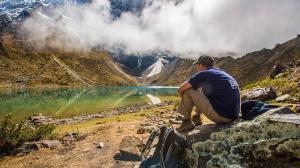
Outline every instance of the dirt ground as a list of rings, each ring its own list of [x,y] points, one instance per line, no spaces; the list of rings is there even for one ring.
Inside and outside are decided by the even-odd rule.
[[[118,122],[112,123],[102,124],[96,127],[89,136],[87,136],[84,140],[78,141],[70,145],[70,147],[63,146],[63,145],[55,149],[43,148],[38,151],[31,152],[30,154],[23,156],[17,156],[6,157],[0,160],[0,168],[48,168],[52,167],[79,168],[83,167],[94,168],[122,168],[133,167],[140,162],[132,162],[115,160],[114,157],[119,151],[119,146],[122,139],[126,136],[130,135],[134,135],[147,140],[148,134],[137,135],[136,132],[139,124],[144,121],[131,121],[129,122]],[[104,146],[101,150],[97,148],[96,143],[104,142]]]
[[[150,124],[154,124],[158,122],[162,119],[167,122],[170,116],[174,115],[170,107],[161,107],[152,109],[153,113],[146,115],[142,115],[143,117],[134,118],[134,117],[129,120],[120,120],[104,123],[98,123],[89,125],[83,128],[84,132],[87,136],[82,140],[73,142],[69,145],[62,145],[54,149],[45,148],[41,148],[37,151],[34,151],[26,155],[20,156],[8,156],[0,159],[0,168],[50,168],[54,167],[65,168],[131,168],[138,167],[140,162],[118,160],[119,149],[122,139],[127,136],[135,136],[143,140],[144,144],[148,138],[149,133],[141,134],[137,134],[137,130],[140,128],[141,124],[149,123]],[[102,142],[104,143],[104,147],[99,149],[96,145]],[[211,122],[203,116],[203,121],[205,124]],[[132,116],[141,116],[141,114],[134,113]],[[179,126],[176,123],[174,127]],[[69,126],[66,130],[70,130]]]

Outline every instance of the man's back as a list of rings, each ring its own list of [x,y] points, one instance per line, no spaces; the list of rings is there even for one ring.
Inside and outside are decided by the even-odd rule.
[[[217,112],[222,116],[231,119],[235,119],[238,117],[240,110],[240,96],[239,87],[235,79],[231,76],[225,72],[219,69],[215,68],[210,68],[206,70],[198,73],[192,77],[189,82],[195,90],[196,89],[202,88],[204,93],[207,97],[215,110]]]

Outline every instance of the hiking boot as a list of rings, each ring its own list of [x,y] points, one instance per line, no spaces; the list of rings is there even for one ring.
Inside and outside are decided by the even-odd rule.
[[[183,118],[182,123],[176,130],[178,132],[187,132],[193,130],[195,126],[193,122],[192,123],[191,119],[184,119]]]
[[[194,115],[192,118],[192,120],[195,126],[202,125],[202,121],[200,115]]]

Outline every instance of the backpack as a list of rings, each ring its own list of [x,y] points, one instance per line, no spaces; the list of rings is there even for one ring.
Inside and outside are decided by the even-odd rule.
[[[272,105],[266,104],[261,101],[257,100],[249,100],[251,101],[246,101],[241,104],[241,112],[242,116],[241,118],[245,120],[251,120],[260,115],[268,111],[268,110],[280,107],[281,106],[276,105]]]
[[[143,160],[141,164],[140,163],[140,168],[184,168],[188,167],[186,162],[184,159],[184,151],[187,146],[186,139],[185,137],[175,132],[173,128],[161,127],[160,130],[154,130],[149,137],[147,142],[145,146],[142,151],[142,156]],[[152,156],[148,158],[145,157],[145,153],[150,147],[155,138],[159,133],[159,138],[154,152]]]

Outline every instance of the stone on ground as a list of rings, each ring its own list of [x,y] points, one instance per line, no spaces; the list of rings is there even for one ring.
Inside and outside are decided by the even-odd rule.
[[[40,114],[36,115],[35,115],[30,118],[31,123],[35,125],[44,125],[49,124],[52,120],[53,118],[50,116],[44,116]]]
[[[120,159],[125,160],[141,160],[140,152],[139,147],[141,147],[143,145],[143,141],[137,137],[133,136],[127,136],[123,138],[121,143],[120,146]]]
[[[27,142],[25,143],[16,149],[14,152],[16,155],[20,155],[27,154],[33,151],[39,150],[39,148],[40,148],[38,143],[36,142]]]
[[[276,102],[283,102],[287,100],[290,96],[289,94],[285,94],[281,96],[276,98]]]
[[[59,146],[60,145],[62,144],[57,140],[45,140],[41,141],[41,142],[43,146],[43,147],[48,148],[55,148]]]
[[[104,147],[104,143],[102,142],[98,143],[96,143],[96,147],[99,149],[102,149]]]

